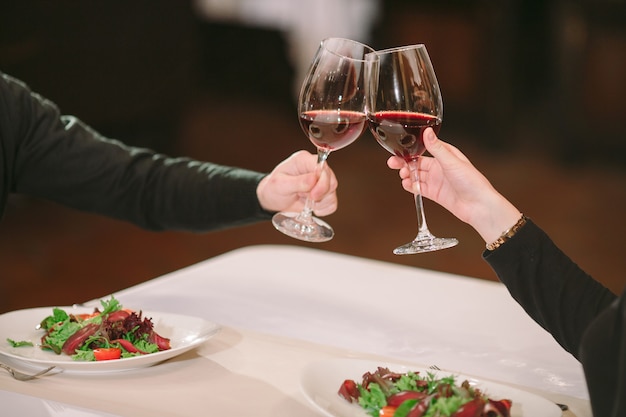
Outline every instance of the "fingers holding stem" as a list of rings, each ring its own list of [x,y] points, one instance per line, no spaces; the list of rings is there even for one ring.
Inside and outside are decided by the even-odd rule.
[[[314,173],[316,182],[320,179],[322,173],[325,168],[327,159],[331,151],[322,148],[318,148],[317,153],[317,162]],[[311,223],[312,214],[314,210],[315,206],[315,201],[311,197],[310,191],[307,196],[303,210],[301,212],[298,216],[298,220],[305,222]]]

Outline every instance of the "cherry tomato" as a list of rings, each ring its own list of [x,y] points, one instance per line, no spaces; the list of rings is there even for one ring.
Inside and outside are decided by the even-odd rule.
[[[99,315],[101,314],[99,313],[86,313],[82,314],[76,314],[73,316],[82,321],[90,319]]]
[[[94,356],[97,361],[120,359],[121,355],[121,348],[98,348],[93,350]]]
[[[380,411],[380,417],[393,417],[397,408],[398,407],[388,406],[384,406]]]
[[[351,380],[345,380],[342,384],[338,392],[338,394],[350,402],[357,401],[360,395],[355,381]]]

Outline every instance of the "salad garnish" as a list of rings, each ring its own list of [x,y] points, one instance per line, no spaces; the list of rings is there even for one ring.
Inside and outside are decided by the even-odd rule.
[[[479,389],[470,385],[469,381],[465,380],[459,385],[453,375],[440,378],[434,373],[427,372],[426,376],[421,376],[419,372],[411,372],[401,373],[393,372],[385,367],[378,367],[376,371],[364,373],[361,383],[351,380],[344,380],[339,389],[338,394],[349,402],[359,404],[369,416],[377,417],[510,417],[511,401],[507,399],[497,400],[492,400]]]
[[[18,347],[33,346],[33,343],[29,341],[16,341],[12,339],[8,338],[6,340],[9,344],[10,346],[14,347]]]
[[[41,348],[60,354],[70,355],[74,360],[87,361],[98,361],[124,358],[153,353],[170,349],[170,340],[161,336],[154,331],[152,322],[150,318],[142,317],[142,311],[137,312],[123,308],[119,301],[112,296],[109,300],[100,300],[102,309],[96,308],[92,313],[84,314],[69,314],[61,308],[53,308],[51,315],[44,318],[38,327],[46,332],[41,338]]]

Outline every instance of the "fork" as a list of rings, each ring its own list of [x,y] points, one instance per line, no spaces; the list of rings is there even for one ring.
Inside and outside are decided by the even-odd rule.
[[[22,381],[28,381],[39,377],[47,373],[56,367],[52,366],[39,372],[35,374],[26,374],[18,371],[4,364],[0,363],[0,367],[8,371],[11,376],[17,380]]]

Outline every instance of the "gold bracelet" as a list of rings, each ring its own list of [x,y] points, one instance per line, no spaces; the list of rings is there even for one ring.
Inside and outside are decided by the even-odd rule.
[[[502,245],[506,241],[513,237],[521,227],[525,225],[527,218],[523,213],[519,220],[510,228],[503,233],[498,239],[493,242],[486,245],[486,250],[492,251],[496,249]]]

